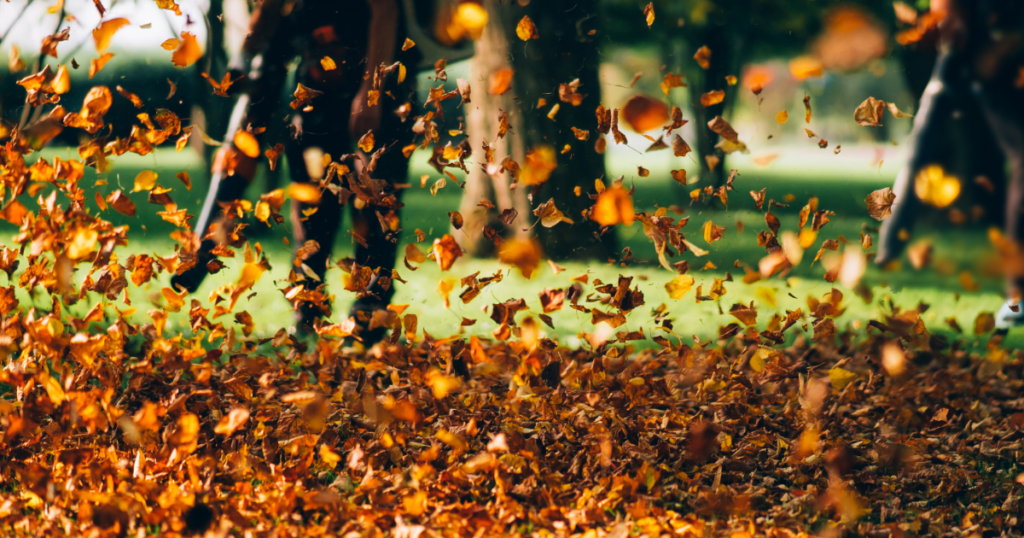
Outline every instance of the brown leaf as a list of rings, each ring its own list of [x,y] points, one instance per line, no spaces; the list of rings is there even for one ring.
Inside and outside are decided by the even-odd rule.
[[[887,187],[872,192],[865,200],[867,204],[869,213],[875,219],[881,221],[891,217],[892,207],[896,198],[891,188]]]
[[[858,125],[862,126],[879,127],[885,105],[884,101],[878,100],[873,97],[869,97],[857,107],[854,114],[854,118]]]
[[[463,253],[462,249],[451,235],[445,234],[442,238],[434,240],[433,247],[433,255],[442,271],[446,271],[451,268],[457,258],[461,257]]]
[[[548,229],[562,222],[569,224],[575,223],[556,208],[554,198],[538,206],[532,213],[539,218],[542,225]]]

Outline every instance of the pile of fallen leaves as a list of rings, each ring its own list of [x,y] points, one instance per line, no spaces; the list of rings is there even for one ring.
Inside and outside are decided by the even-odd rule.
[[[785,536],[846,531],[859,535],[964,535],[980,529],[1011,530],[1024,518],[1024,489],[1018,477],[1024,425],[1021,354],[1009,354],[993,343],[982,357],[912,331],[916,311],[899,315],[861,337],[844,333],[834,342],[812,343],[801,338],[784,350],[733,340],[632,353],[617,347],[571,350],[536,335],[533,323],[522,323],[522,337],[491,345],[476,339],[426,338],[416,344],[376,346],[370,353],[355,353],[328,337],[308,346],[282,332],[271,340],[228,343],[207,351],[194,344],[159,338],[151,326],[120,348],[97,336],[63,332],[53,315],[5,320],[4,346],[11,355],[0,377],[12,390],[4,399],[0,518],[4,531],[54,535],[144,534],[398,536],[531,534],[565,536]]]

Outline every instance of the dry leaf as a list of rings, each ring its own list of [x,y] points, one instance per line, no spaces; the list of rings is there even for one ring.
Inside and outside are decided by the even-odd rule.
[[[881,221],[891,216],[892,205],[894,204],[896,197],[891,188],[887,187],[873,192],[865,199],[867,204],[869,213],[875,219]]]
[[[879,127],[885,105],[884,101],[878,100],[873,97],[868,97],[865,101],[860,104],[855,111],[854,118],[858,125],[875,127]]]
[[[524,16],[519,22],[516,27],[516,35],[523,41],[527,41],[533,39],[539,39],[539,37],[536,26],[529,16]]]

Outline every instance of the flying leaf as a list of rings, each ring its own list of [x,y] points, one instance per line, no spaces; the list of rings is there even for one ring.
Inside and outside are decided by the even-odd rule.
[[[250,415],[249,411],[243,408],[232,408],[227,415],[223,416],[214,428],[214,433],[228,437],[241,428],[248,420]]]
[[[91,60],[89,69],[88,73],[90,79],[94,77],[109,61],[115,54],[108,52],[103,54],[99,57]]]
[[[144,170],[135,176],[133,192],[148,191],[154,188],[158,177],[157,173],[151,170]]]
[[[645,18],[647,24],[649,28],[652,26],[655,20],[655,13],[654,9],[653,2],[649,2],[645,7],[643,11]]]
[[[693,288],[696,279],[689,275],[678,275],[665,284],[665,288],[670,298],[675,300],[682,299],[689,290]]]
[[[451,268],[456,260],[463,255],[462,249],[451,235],[445,234],[442,238],[434,240],[433,247],[433,255],[435,259],[442,271],[446,271]]]
[[[701,103],[704,107],[708,107],[716,105],[723,102],[725,97],[725,92],[722,90],[713,90],[703,94],[700,99]]]
[[[706,45],[699,48],[693,57],[697,62],[700,67],[705,70],[710,68],[711,51]]]
[[[501,95],[507,92],[510,88],[514,72],[510,67],[504,67],[491,73],[488,79],[488,93],[491,95]]]
[[[359,148],[365,153],[370,153],[375,145],[375,137],[372,130],[363,135],[359,140],[358,143]]]
[[[524,16],[517,25],[516,30],[517,36],[523,41],[527,41],[531,39],[539,39],[537,27],[529,16]]]
[[[516,239],[503,242],[498,253],[500,262],[512,265],[519,269],[523,277],[529,279],[540,265],[541,253],[541,248],[539,243],[532,239],[523,240]]]
[[[631,226],[635,218],[633,200],[629,193],[622,186],[614,185],[600,193],[590,218],[602,226],[611,226],[621,223]]]
[[[569,224],[574,224],[573,220],[565,217],[563,213],[557,209],[553,198],[539,206],[533,211],[534,215],[540,219],[542,226],[550,228],[562,222]]]
[[[233,144],[243,154],[251,158],[257,158],[260,154],[258,141],[253,134],[248,131],[242,130],[237,130],[233,137]]]
[[[124,18],[115,18],[103,22],[92,31],[92,35],[94,40],[97,51],[102,53],[108,48],[110,41],[114,34],[121,28],[129,24],[128,20]]]
[[[184,31],[180,33],[181,39],[172,55],[172,63],[177,67],[188,67],[195,63],[202,56],[202,52],[194,34]]]
[[[878,100],[873,97],[869,97],[857,107],[854,114],[854,118],[858,125],[862,126],[879,127],[885,105],[884,101]]]
[[[891,216],[892,206],[896,198],[891,188],[887,187],[872,192],[865,200],[867,204],[869,213],[875,219],[881,221]]]
[[[539,185],[545,183],[549,178],[551,174],[557,167],[556,156],[556,152],[553,147],[546,145],[542,145],[533,149],[527,153],[525,161],[517,177],[518,181],[526,185]]]
[[[889,102],[887,106],[890,112],[895,118],[900,119],[911,118],[915,115],[901,111],[898,109],[895,103]]]
[[[622,110],[622,118],[625,122],[634,132],[642,133],[659,128],[669,119],[669,107],[661,101],[642,95],[637,95],[630,98]]]

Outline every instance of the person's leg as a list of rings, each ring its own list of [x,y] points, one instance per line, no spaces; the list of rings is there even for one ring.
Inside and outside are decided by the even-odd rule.
[[[993,133],[1006,158],[1009,170],[1006,185],[1005,232],[1010,244],[1007,252],[1003,252],[1005,269],[1007,274],[1007,300],[996,316],[997,328],[1004,330],[1024,323],[1024,305],[1018,306],[1024,294],[1024,224],[1021,212],[1024,205],[1024,106],[1012,92],[995,90],[991,87],[980,89],[978,98]]]
[[[892,207],[892,215],[882,223],[879,235],[879,244],[875,262],[881,266],[900,256],[908,243],[906,235],[913,228],[921,203],[914,191],[914,178],[921,169],[930,164],[944,162],[943,142],[950,119],[957,109],[955,100],[958,93],[962,93],[964,83],[962,71],[964,57],[957,53],[942,53],[938,59],[931,79],[921,99],[921,107],[916,115],[909,141],[910,150],[907,161],[901,169],[893,186],[895,201]]]
[[[287,72],[287,64],[292,55],[292,49],[287,45],[288,37],[287,32],[280,32],[274,35],[274,45],[263,55],[257,68],[255,62],[248,74],[249,80],[243,81],[245,92],[237,96],[224,138],[229,141],[218,153],[212,168],[211,181],[206,199],[194,227],[198,238],[194,250],[188,253],[194,264],[185,267],[171,278],[172,288],[184,288],[191,293],[197,290],[209,272],[208,265],[215,257],[213,250],[231,230],[234,224],[232,220],[223,218],[220,204],[239,200],[255,176],[256,170],[256,160],[239,153],[230,141],[237,130],[243,130],[249,127],[266,127],[279,121],[278,111],[282,85]],[[217,239],[203,239],[210,231],[211,224],[223,227]],[[229,176],[227,158],[229,151],[234,153],[233,174]]]
[[[393,230],[386,223],[391,212],[398,218],[400,211],[402,190],[394,189],[394,185],[406,182],[410,160],[402,153],[402,148],[412,142],[414,136],[411,130],[411,121],[404,122],[394,113],[398,106],[413,98],[415,94],[413,85],[408,82],[400,86],[394,85],[388,88],[394,97],[382,96],[380,106],[384,106],[379,131],[374,134],[379,146],[388,148],[379,159],[370,177],[386,181],[388,185],[386,194],[391,203],[387,207],[368,203],[361,207],[354,203],[352,208],[353,232],[364,240],[366,246],[357,242],[354,255],[355,262],[376,272],[366,293],[362,294],[353,305],[349,314],[361,322],[372,317],[374,311],[386,309],[395,292],[395,283],[391,279],[391,270],[395,268],[398,256],[398,230]],[[384,329],[364,333],[364,342],[371,343],[383,337]]]
[[[209,273],[208,264],[216,258],[212,251],[219,243],[223,244],[226,235],[231,232],[234,225],[234,218],[224,217],[220,204],[240,199],[251,181],[250,170],[239,170],[233,175],[227,175],[225,170],[214,171],[212,176],[210,189],[194,229],[199,243],[189,256],[194,263],[190,266],[186,266],[171,278],[172,289],[182,288],[191,293],[196,291]],[[219,228],[218,239],[204,239],[212,230],[211,225]]]
[[[318,201],[301,202],[293,199],[291,210],[291,222],[294,232],[294,245],[296,256],[292,269],[296,281],[303,282],[307,289],[314,290],[324,284],[334,244],[341,224],[342,210],[338,197],[329,190],[321,188],[320,183],[325,171],[322,165],[323,154],[329,153],[336,159],[348,142],[348,137],[337,128],[326,131],[307,131],[304,126],[298,140],[291,141],[285,148],[292,182],[310,184],[322,191]],[[329,316],[330,312],[310,303],[302,303],[297,310],[297,322],[302,330],[310,329],[318,318]],[[329,111],[319,111],[321,115]]]

